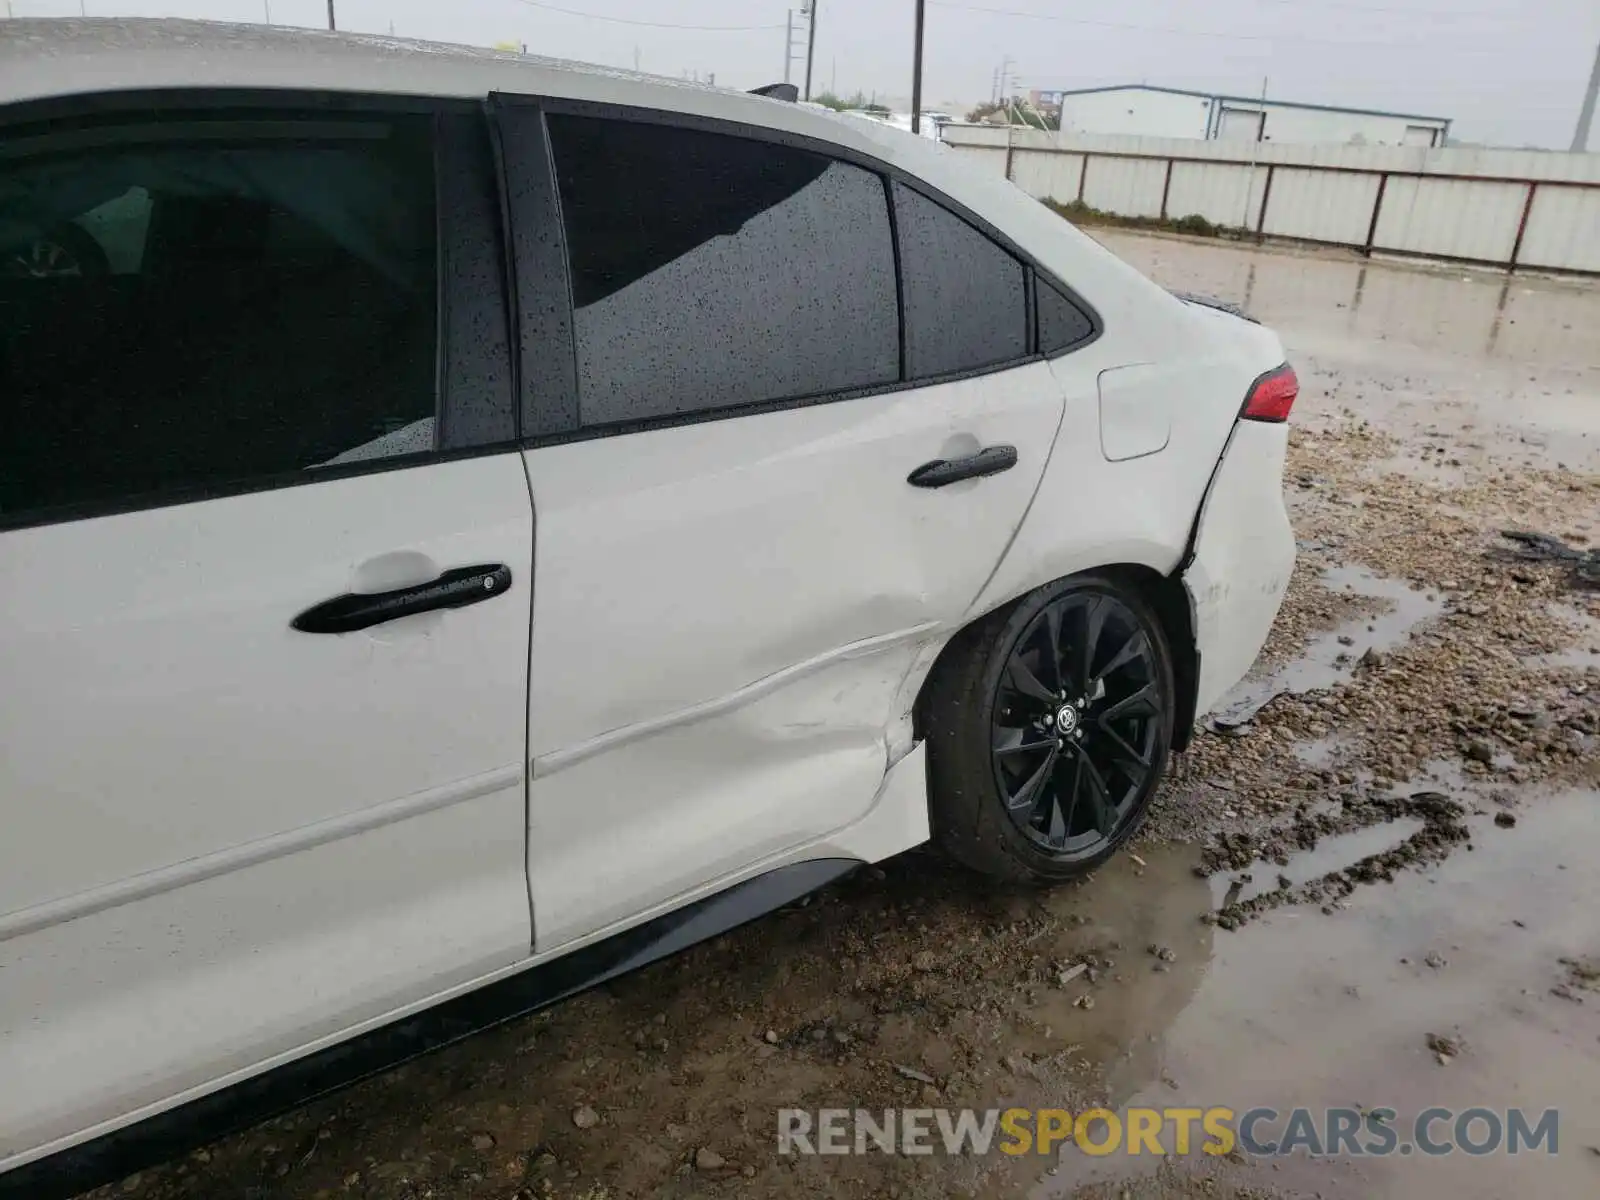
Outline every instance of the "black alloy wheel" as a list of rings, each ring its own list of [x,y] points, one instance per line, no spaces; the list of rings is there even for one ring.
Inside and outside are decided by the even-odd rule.
[[[975,869],[1006,880],[1047,883],[1072,878],[1098,866],[1137,830],[1166,768],[1176,708],[1173,654],[1164,625],[1141,590],[1128,577],[1090,574],[1056,581],[981,619],[953,640],[934,671],[921,710],[928,743],[930,806],[936,838],[949,853]]]
[[[1117,833],[1156,770],[1167,703],[1150,636],[1135,613],[1114,595],[1077,591],[1053,600],[1023,629],[1001,674],[992,708],[992,756],[995,781],[1010,820],[1024,836],[1055,857],[1093,858]]]

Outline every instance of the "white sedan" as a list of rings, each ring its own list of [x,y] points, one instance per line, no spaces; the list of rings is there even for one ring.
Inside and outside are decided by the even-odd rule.
[[[1277,337],[1255,323],[1172,297],[1035,202],[913,137],[773,99],[509,55],[371,39],[184,22],[0,22],[0,613],[0,1195],[38,1198],[99,1181],[675,950],[930,838],[964,863],[1003,880],[1064,880],[1107,859],[1137,828],[1172,751],[1260,651],[1294,560],[1280,483],[1295,380]]]

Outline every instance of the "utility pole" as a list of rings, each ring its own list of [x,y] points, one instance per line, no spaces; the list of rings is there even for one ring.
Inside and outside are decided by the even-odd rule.
[[[912,92],[912,109],[911,130],[913,134],[920,134],[921,128],[923,57],[925,15],[925,0],[916,0]]]
[[[1596,104],[1597,93],[1600,93],[1600,44],[1597,44],[1595,60],[1588,83],[1587,91],[1581,109],[1571,148],[1571,152],[1580,153],[1587,151]]]
[[[1011,70],[1015,63],[1014,59],[1008,55],[1002,58],[1001,64],[997,72],[995,103],[1004,107],[1007,101],[1007,89],[1010,85]]]
[[[796,10],[790,9],[787,13],[786,53],[783,79],[785,83],[791,82],[794,63],[797,57],[797,51],[806,51],[806,39],[804,31],[796,31],[795,24]],[[797,32],[801,38],[800,43],[796,42]],[[805,17],[804,9],[798,15]]]
[[[809,23],[804,99],[810,101],[812,92],[813,64],[816,40],[816,32],[820,0],[805,0],[800,11],[807,16]]]
[[[328,30],[333,31],[337,30],[335,14],[335,0],[327,0],[327,10]]]

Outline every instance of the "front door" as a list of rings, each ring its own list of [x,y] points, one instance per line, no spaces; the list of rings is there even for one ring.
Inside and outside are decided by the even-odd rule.
[[[192,97],[180,113],[104,103],[57,137],[58,124],[6,131],[7,144],[31,149],[0,164],[0,676],[0,1077],[1,1170],[526,958],[532,937],[525,886],[524,725],[533,518],[519,454],[441,454],[475,421],[512,405],[456,347],[455,304],[438,338],[440,303],[481,240],[493,278],[493,231],[478,239],[449,197],[492,182],[480,116],[476,157],[439,133],[462,126],[431,111],[244,109]],[[479,326],[472,345],[506,381],[506,346]]]

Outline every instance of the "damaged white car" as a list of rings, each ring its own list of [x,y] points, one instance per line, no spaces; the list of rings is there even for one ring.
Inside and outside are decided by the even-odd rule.
[[[1172,751],[1258,654],[1286,587],[1295,552],[1280,490],[1295,384],[1277,337],[1249,320],[1172,297],[1019,191],[910,136],[762,97],[508,55],[265,29],[179,23],[10,21],[0,26],[0,602],[0,1194],[36,1198],[90,1185],[666,954],[927,839],[1001,880],[1064,880],[1104,860],[1136,830]]]

